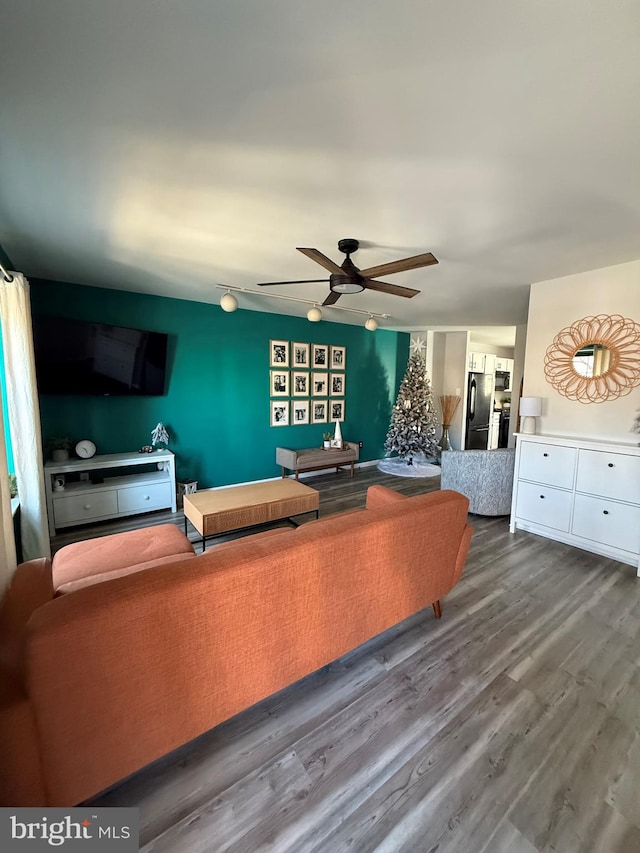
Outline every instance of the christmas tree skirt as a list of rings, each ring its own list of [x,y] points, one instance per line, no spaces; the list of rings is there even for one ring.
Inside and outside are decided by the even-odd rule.
[[[441,472],[440,466],[434,464],[423,458],[418,458],[414,457],[411,465],[404,459],[398,457],[382,459],[378,464],[378,469],[384,473],[405,477],[416,477],[423,478],[439,476]]]

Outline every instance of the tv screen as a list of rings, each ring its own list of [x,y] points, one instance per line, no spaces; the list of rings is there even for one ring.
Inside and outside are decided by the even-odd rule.
[[[168,334],[97,323],[46,316],[33,316],[35,358],[38,389],[41,394],[92,395],[164,395]]]

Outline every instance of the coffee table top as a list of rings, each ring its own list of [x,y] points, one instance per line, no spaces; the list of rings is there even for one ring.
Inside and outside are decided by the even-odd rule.
[[[305,497],[317,507],[319,503],[319,492],[295,480],[285,479],[280,479],[261,483],[225,487],[201,491],[184,496],[184,504],[189,503],[203,515],[249,507],[255,505],[267,504]],[[313,496],[317,496],[318,502],[313,501]]]

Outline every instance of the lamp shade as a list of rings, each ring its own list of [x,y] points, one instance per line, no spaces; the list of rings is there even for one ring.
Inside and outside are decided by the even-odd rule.
[[[519,413],[521,417],[539,417],[542,413],[542,398],[538,397],[521,397],[520,400]]]
[[[318,322],[322,320],[322,312],[318,306],[312,306],[307,313],[307,319],[311,322]]]
[[[227,291],[222,297],[220,301],[220,305],[222,309],[226,312],[231,313],[235,311],[238,307],[238,302],[235,296],[231,293]]]

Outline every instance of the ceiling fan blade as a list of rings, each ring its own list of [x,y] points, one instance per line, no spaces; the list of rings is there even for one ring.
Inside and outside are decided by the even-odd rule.
[[[344,270],[333,261],[318,250],[313,248],[303,248],[297,247],[297,250],[316,262],[332,273],[340,274],[344,274]]]
[[[331,290],[329,294],[322,304],[324,306],[329,306],[334,304],[337,302],[341,295],[340,293]]]
[[[384,282],[376,281],[369,279],[365,279],[363,282],[364,288],[376,291],[393,295],[411,298],[420,293],[420,291],[410,288],[400,286]]]
[[[277,285],[290,284],[309,283],[328,282],[327,278],[319,280],[301,280],[289,281],[267,282],[257,283],[257,286],[272,286]]]
[[[360,271],[363,277],[374,278],[380,275],[386,275],[413,269],[424,267],[439,263],[432,253],[429,252],[411,257],[391,262],[366,269]]]

